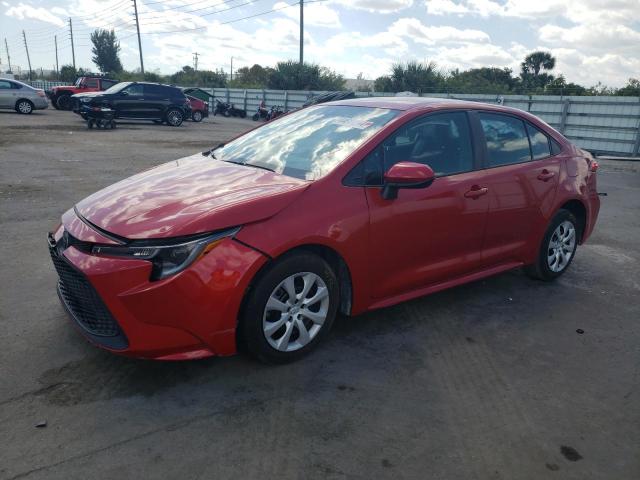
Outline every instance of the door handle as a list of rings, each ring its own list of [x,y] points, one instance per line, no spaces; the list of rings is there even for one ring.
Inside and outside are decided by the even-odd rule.
[[[481,187],[477,185],[473,185],[469,191],[465,192],[464,196],[467,198],[476,199],[488,193],[488,188],[486,187]]]
[[[554,177],[555,176],[555,172],[551,172],[546,169],[542,169],[544,170],[536,177],[540,180],[543,181],[547,181]]]

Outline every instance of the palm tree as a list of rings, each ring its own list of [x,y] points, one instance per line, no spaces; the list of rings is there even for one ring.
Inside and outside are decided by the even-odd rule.
[[[525,58],[521,65],[522,71],[524,73],[533,74],[534,76],[538,76],[541,70],[552,70],[555,66],[555,59],[549,52],[539,51],[535,51],[525,57]]]

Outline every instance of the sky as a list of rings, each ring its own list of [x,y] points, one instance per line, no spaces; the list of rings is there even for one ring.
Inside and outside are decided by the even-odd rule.
[[[327,66],[351,79],[360,74],[368,80],[386,74],[393,63],[414,60],[435,62],[442,70],[488,66],[511,68],[518,73],[520,63],[527,53],[540,49],[551,52],[557,60],[555,73],[562,73],[568,81],[590,86],[600,83],[616,87],[623,86],[630,77],[640,78],[640,0],[309,0],[304,7],[305,29],[305,60]],[[294,0],[138,0],[145,70],[171,74],[187,64],[193,66],[193,52],[199,52],[199,69],[229,69],[232,56],[234,69],[255,64],[272,65],[281,60],[299,58],[299,7]],[[95,69],[91,61],[90,33],[96,28],[113,28],[121,43],[121,59],[126,69],[139,68],[139,61],[132,0],[0,0],[0,63],[6,68],[7,58],[3,43],[6,36],[12,65],[28,68],[22,33],[24,29],[29,47],[32,67],[50,69],[55,66],[54,35],[58,37],[59,65],[72,63],[67,20],[72,17],[77,66]]]

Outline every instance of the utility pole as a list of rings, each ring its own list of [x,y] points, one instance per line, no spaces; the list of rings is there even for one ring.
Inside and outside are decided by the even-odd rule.
[[[57,36],[56,34],[54,37],[55,50],[56,64],[56,78],[59,79],[59,72],[58,55]]]
[[[7,58],[8,59],[9,71],[8,73],[12,73],[11,61],[10,58],[8,46],[7,41],[5,36],[5,46]]]
[[[69,22],[70,36],[72,52],[72,56],[74,71],[76,67],[75,56],[74,42],[73,33],[72,21],[71,17],[69,17],[68,22]]]
[[[299,34],[300,40],[300,45],[299,49],[300,59],[300,65],[302,65],[304,56],[303,57],[304,29],[304,14],[303,12],[304,0],[300,0],[300,36]]]
[[[233,56],[231,56],[230,69],[230,79],[232,82],[233,78]]]
[[[27,44],[25,31],[23,29],[22,34],[23,32],[23,37],[26,53],[28,62],[29,72],[29,79],[31,82],[32,78],[32,71],[30,59],[29,52]]]
[[[131,0],[133,1],[135,17],[137,33],[138,43],[139,47],[140,65],[140,69],[142,74],[144,75],[144,69],[142,49],[141,44],[141,40],[139,23],[139,19],[137,9],[137,4],[136,0]]]
[[[198,69],[198,59],[199,55],[198,52],[194,52],[193,55],[194,70],[197,71]]]

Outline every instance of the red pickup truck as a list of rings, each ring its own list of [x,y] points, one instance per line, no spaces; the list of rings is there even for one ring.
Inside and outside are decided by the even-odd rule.
[[[51,89],[46,91],[47,96],[50,100],[54,108],[62,110],[71,110],[71,96],[78,93],[101,91],[105,90],[118,83],[118,80],[106,78],[100,76],[90,75],[86,75],[77,78],[73,85],[52,87]]]

